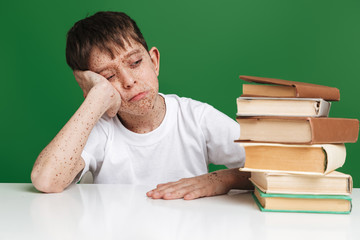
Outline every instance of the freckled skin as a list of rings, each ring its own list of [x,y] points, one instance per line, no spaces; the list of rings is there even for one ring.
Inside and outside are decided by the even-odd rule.
[[[160,198],[168,200],[183,198],[185,200],[190,200],[203,197],[215,196],[218,195],[225,194],[231,189],[253,189],[252,185],[248,179],[250,177],[250,173],[246,172],[241,172],[237,169],[225,169],[191,178],[185,178],[178,181],[164,184],[160,184],[154,189],[148,192],[146,196],[156,199],[160,199]]]
[[[138,43],[130,40],[130,44],[125,46],[125,50],[114,47],[117,53],[114,58],[96,48],[91,50],[89,62],[89,71],[74,71],[75,78],[82,90],[85,100],[67,123],[39,155],[34,165],[31,175],[32,182],[39,191],[46,192],[60,192],[69,186],[79,172],[84,168],[85,164],[81,154],[92,129],[102,115],[106,113],[110,117],[118,116],[126,128],[137,133],[147,133],[157,128],[161,123],[165,115],[166,109],[164,99],[158,93],[159,60],[160,56],[157,49],[153,48],[148,52]],[[228,169],[191,178],[183,179],[173,183],[160,184],[153,190],[147,193],[147,196],[156,199],[160,198],[167,199],[183,198],[187,200],[226,193],[232,188],[248,189],[252,188],[248,180],[249,174],[240,172],[236,169]],[[141,99],[132,101],[133,97],[145,92],[146,96]],[[128,58],[124,57],[131,53]]]
[[[138,43],[130,40],[130,45],[126,43],[125,48],[129,50],[128,52],[135,51],[139,51],[128,58],[123,58],[124,54],[117,55],[113,60],[108,53],[101,52],[97,47],[93,49],[90,56],[89,65],[91,71],[98,72],[106,78],[112,77],[108,80],[121,96],[121,106],[117,113],[124,126],[130,130],[137,133],[146,133],[152,131],[160,125],[165,115],[165,104],[164,100],[158,93],[159,57],[159,53],[157,49],[153,48],[148,52]],[[129,101],[136,94],[147,91],[146,97],[138,101]],[[114,47],[115,51],[120,53],[124,50]],[[137,65],[133,65],[140,60],[141,60]]]
[[[114,60],[108,54],[99,52],[96,48],[92,50],[89,65],[91,71],[74,71],[74,75],[86,98],[79,108],[55,137],[45,148],[39,155],[33,167],[31,178],[34,185],[39,191],[46,192],[61,192],[72,182],[75,177],[85,166],[84,161],[80,156],[92,129],[102,115],[106,113],[111,117],[118,115],[126,127],[133,131],[142,133],[151,131],[159,126],[165,114],[165,107],[164,99],[158,93],[159,54],[157,48],[152,48],[148,53],[141,45],[137,44],[132,41],[132,45],[121,51]],[[95,73],[99,67],[105,67],[105,65],[112,74],[117,76],[110,81],[105,78],[106,71],[99,74]],[[144,91],[148,93],[143,99],[136,101],[130,101],[131,98]],[[135,49],[140,49],[135,55],[131,55],[131,58],[123,59],[124,55]],[[133,63],[138,60],[138,57],[142,59],[141,63],[134,67]]]

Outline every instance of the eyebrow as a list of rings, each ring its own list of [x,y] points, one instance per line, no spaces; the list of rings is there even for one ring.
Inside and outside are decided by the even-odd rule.
[[[141,50],[140,49],[136,49],[126,54],[123,58],[126,59],[133,55],[141,52]]]
[[[140,49],[136,49],[134,50],[133,50],[125,55],[122,59],[122,61],[127,59],[133,55],[136,54],[141,53],[141,50]],[[105,66],[105,67],[101,69],[98,71],[95,72],[98,74],[99,74],[108,68],[108,66]]]

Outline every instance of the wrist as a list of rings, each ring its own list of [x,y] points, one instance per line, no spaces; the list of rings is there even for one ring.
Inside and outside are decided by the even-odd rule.
[[[88,96],[86,97],[94,104],[101,107],[103,109],[103,113],[105,113],[114,103],[114,94],[118,94],[111,84],[107,83],[99,83],[94,86],[89,92]]]
[[[226,182],[229,189],[251,189],[253,188],[251,183],[249,180],[249,179],[251,175],[249,172],[242,172],[237,168],[232,168],[234,169],[229,169],[221,170],[219,171],[223,177],[223,181]]]

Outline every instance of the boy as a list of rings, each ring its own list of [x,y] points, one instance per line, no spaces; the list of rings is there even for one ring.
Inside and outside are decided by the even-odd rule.
[[[209,105],[185,98],[180,98],[175,95],[158,94],[158,80],[160,55],[158,49],[154,47],[149,50],[145,41],[135,22],[124,13],[114,12],[99,12],[94,15],[79,21],[69,31],[67,37],[66,56],[68,65],[72,68],[76,80],[83,91],[85,99],[83,103],[67,123],[39,155],[34,165],[31,176],[32,182],[37,189],[44,192],[61,192],[73,182],[78,181],[87,170],[93,173],[95,183],[122,183],[154,185],[161,183],[154,189],[148,192],[147,196],[151,198],[175,199],[179,198],[190,199],[227,193],[232,188],[250,189],[247,173],[242,173],[237,170],[244,162],[244,150],[232,141],[239,136],[240,130],[238,124]],[[237,168],[208,173],[208,163],[222,164]]]

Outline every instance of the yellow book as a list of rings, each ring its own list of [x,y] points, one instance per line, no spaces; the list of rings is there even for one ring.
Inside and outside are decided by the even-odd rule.
[[[241,171],[256,172],[286,172],[291,173],[314,174],[321,175],[329,173],[340,167],[344,164],[346,156],[345,144],[332,144],[310,145],[275,144],[265,143],[238,143],[244,147],[246,158],[244,168],[240,168]]]

